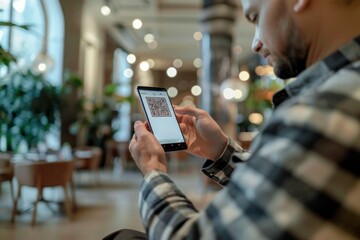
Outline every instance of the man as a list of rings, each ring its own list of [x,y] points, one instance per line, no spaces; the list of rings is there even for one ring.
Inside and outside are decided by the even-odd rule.
[[[252,148],[250,157],[223,133],[213,119],[205,111],[188,107],[175,107],[181,126],[187,139],[190,153],[209,159],[204,163],[203,172],[225,187],[204,210],[198,212],[167,175],[167,164],[163,149],[143,122],[136,122],[134,126],[135,133],[128,148],[144,176],[140,194],[140,213],[149,239],[337,239],[360,239],[360,0],[241,0],[246,18],[257,26],[252,48],[255,52],[264,56],[280,78],[298,77],[275,95],[273,100],[275,109],[273,116],[264,127]]]

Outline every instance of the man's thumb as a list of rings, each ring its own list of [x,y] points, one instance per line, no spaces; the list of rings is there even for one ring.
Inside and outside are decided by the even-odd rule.
[[[140,121],[136,121],[134,124],[134,130],[136,134],[137,135],[141,134],[145,131],[147,131],[144,123]]]

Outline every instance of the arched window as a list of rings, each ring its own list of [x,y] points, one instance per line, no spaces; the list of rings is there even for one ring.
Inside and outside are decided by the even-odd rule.
[[[21,25],[31,25],[30,30],[28,31],[14,27],[12,29],[11,37],[9,37],[9,27],[4,27],[0,28],[0,42],[3,47],[8,50],[18,58],[19,67],[26,69],[31,67],[32,62],[35,57],[41,50],[44,34],[44,17],[40,2],[40,0],[13,0],[13,5],[11,9],[11,0],[0,0],[0,8],[2,11],[0,13],[0,21],[9,21],[11,10],[12,12],[12,22]],[[64,22],[63,15],[60,4],[58,0],[46,0],[46,10],[48,13],[48,54],[54,62],[54,67],[46,74],[46,79],[55,85],[60,85],[62,81],[63,55],[64,29]],[[6,69],[1,69],[3,74]]]

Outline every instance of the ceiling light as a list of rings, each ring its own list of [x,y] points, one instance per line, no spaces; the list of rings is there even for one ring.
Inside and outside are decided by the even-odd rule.
[[[177,70],[173,67],[169,67],[166,72],[168,77],[172,78],[176,76],[177,74]]]
[[[155,39],[154,35],[150,33],[149,33],[144,36],[144,40],[146,43],[150,43],[154,41]]]
[[[195,60],[194,58],[193,65],[197,68],[201,68],[202,66],[202,60],[200,58],[196,58]]]
[[[150,49],[154,49],[157,48],[158,44],[157,41],[154,40],[153,42],[149,43],[148,42],[148,46]]]
[[[249,72],[245,71],[241,71],[239,74],[239,76],[240,80],[244,81],[248,81],[250,79],[250,75]]]
[[[202,33],[198,31],[196,32],[195,32],[193,36],[195,40],[200,41],[202,38]]]
[[[110,15],[111,11],[111,10],[107,5],[103,5],[105,6],[102,6],[100,12],[101,10],[102,15],[106,16]]]
[[[126,78],[130,78],[133,77],[133,70],[129,68],[126,68],[124,71],[124,75]]]
[[[191,88],[191,92],[194,96],[198,96],[201,95],[202,91],[201,87],[197,85],[195,85]]]
[[[32,65],[32,72],[35,74],[41,74],[45,73],[49,71],[53,68],[54,64],[54,63],[51,57],[49,57],[46,53],[42,52],[40,52],[35,58]]]
[[[140,69],[145,72],[149,70],[150,67],[148,62],[146,61],[144,61],[140,63]]]
[[[48,13],[46,7],[45,0],[41,0],[40,3],[41,5],[41,9],[43,13],[44,19],[44,35],[43,35],[41,51],[38,53],[33,62],[31,67],[31,71],[35,74],[44,74],[51,70],[54,66],[54,63],[52,59],[48,54],[48,30],[49,32],[48,25]]]
[[[181,68],[183,65],[183,63],[181,59],[176,59],[173,61],[173,65],[177,68]]]
[[[173,97],[176,97],[178,93],[178,92],[177,88],[173,87],[171,87],[167,90],[169,97],[175,98]]]
[[[127,62],[131,64],[135,63],[136,59],[136,56],[133,54],[129,54],[127,57]]]
[[[155,61],[152,59],[148,59],[147,61],[149,65],[150,68],[154,68],[155,66]]]
[[[135,19],[134,21],[133,19],[132,25],[134,29],[140,29],[142,26],[142,21],[139,19]]]

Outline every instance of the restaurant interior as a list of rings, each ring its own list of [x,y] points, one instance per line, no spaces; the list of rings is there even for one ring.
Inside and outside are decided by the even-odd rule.
[[[50,0],[0,0],[0,239],[100,239],[117,229],[128,228],[144,231],[139,215],[138,204],[138,194],[142,177],[131,157],[128,147],[133,133],[133,122],[146,119],[136,90],[136,86],[153,86],[165,88],[174,105],[198,107],[208,111],[228,136],[247,149],[262,125],[272,113],[271,96],[285,84],[274,75],[273,69],[260,57],[253,54],[250,50],[255,27],[245,21],[239,0]],[[204,160],[190,155],[185,151],[166,152],[171,175],[174,180],[199,209],[203,208],[220,188],[202,175],[200,169]]]

